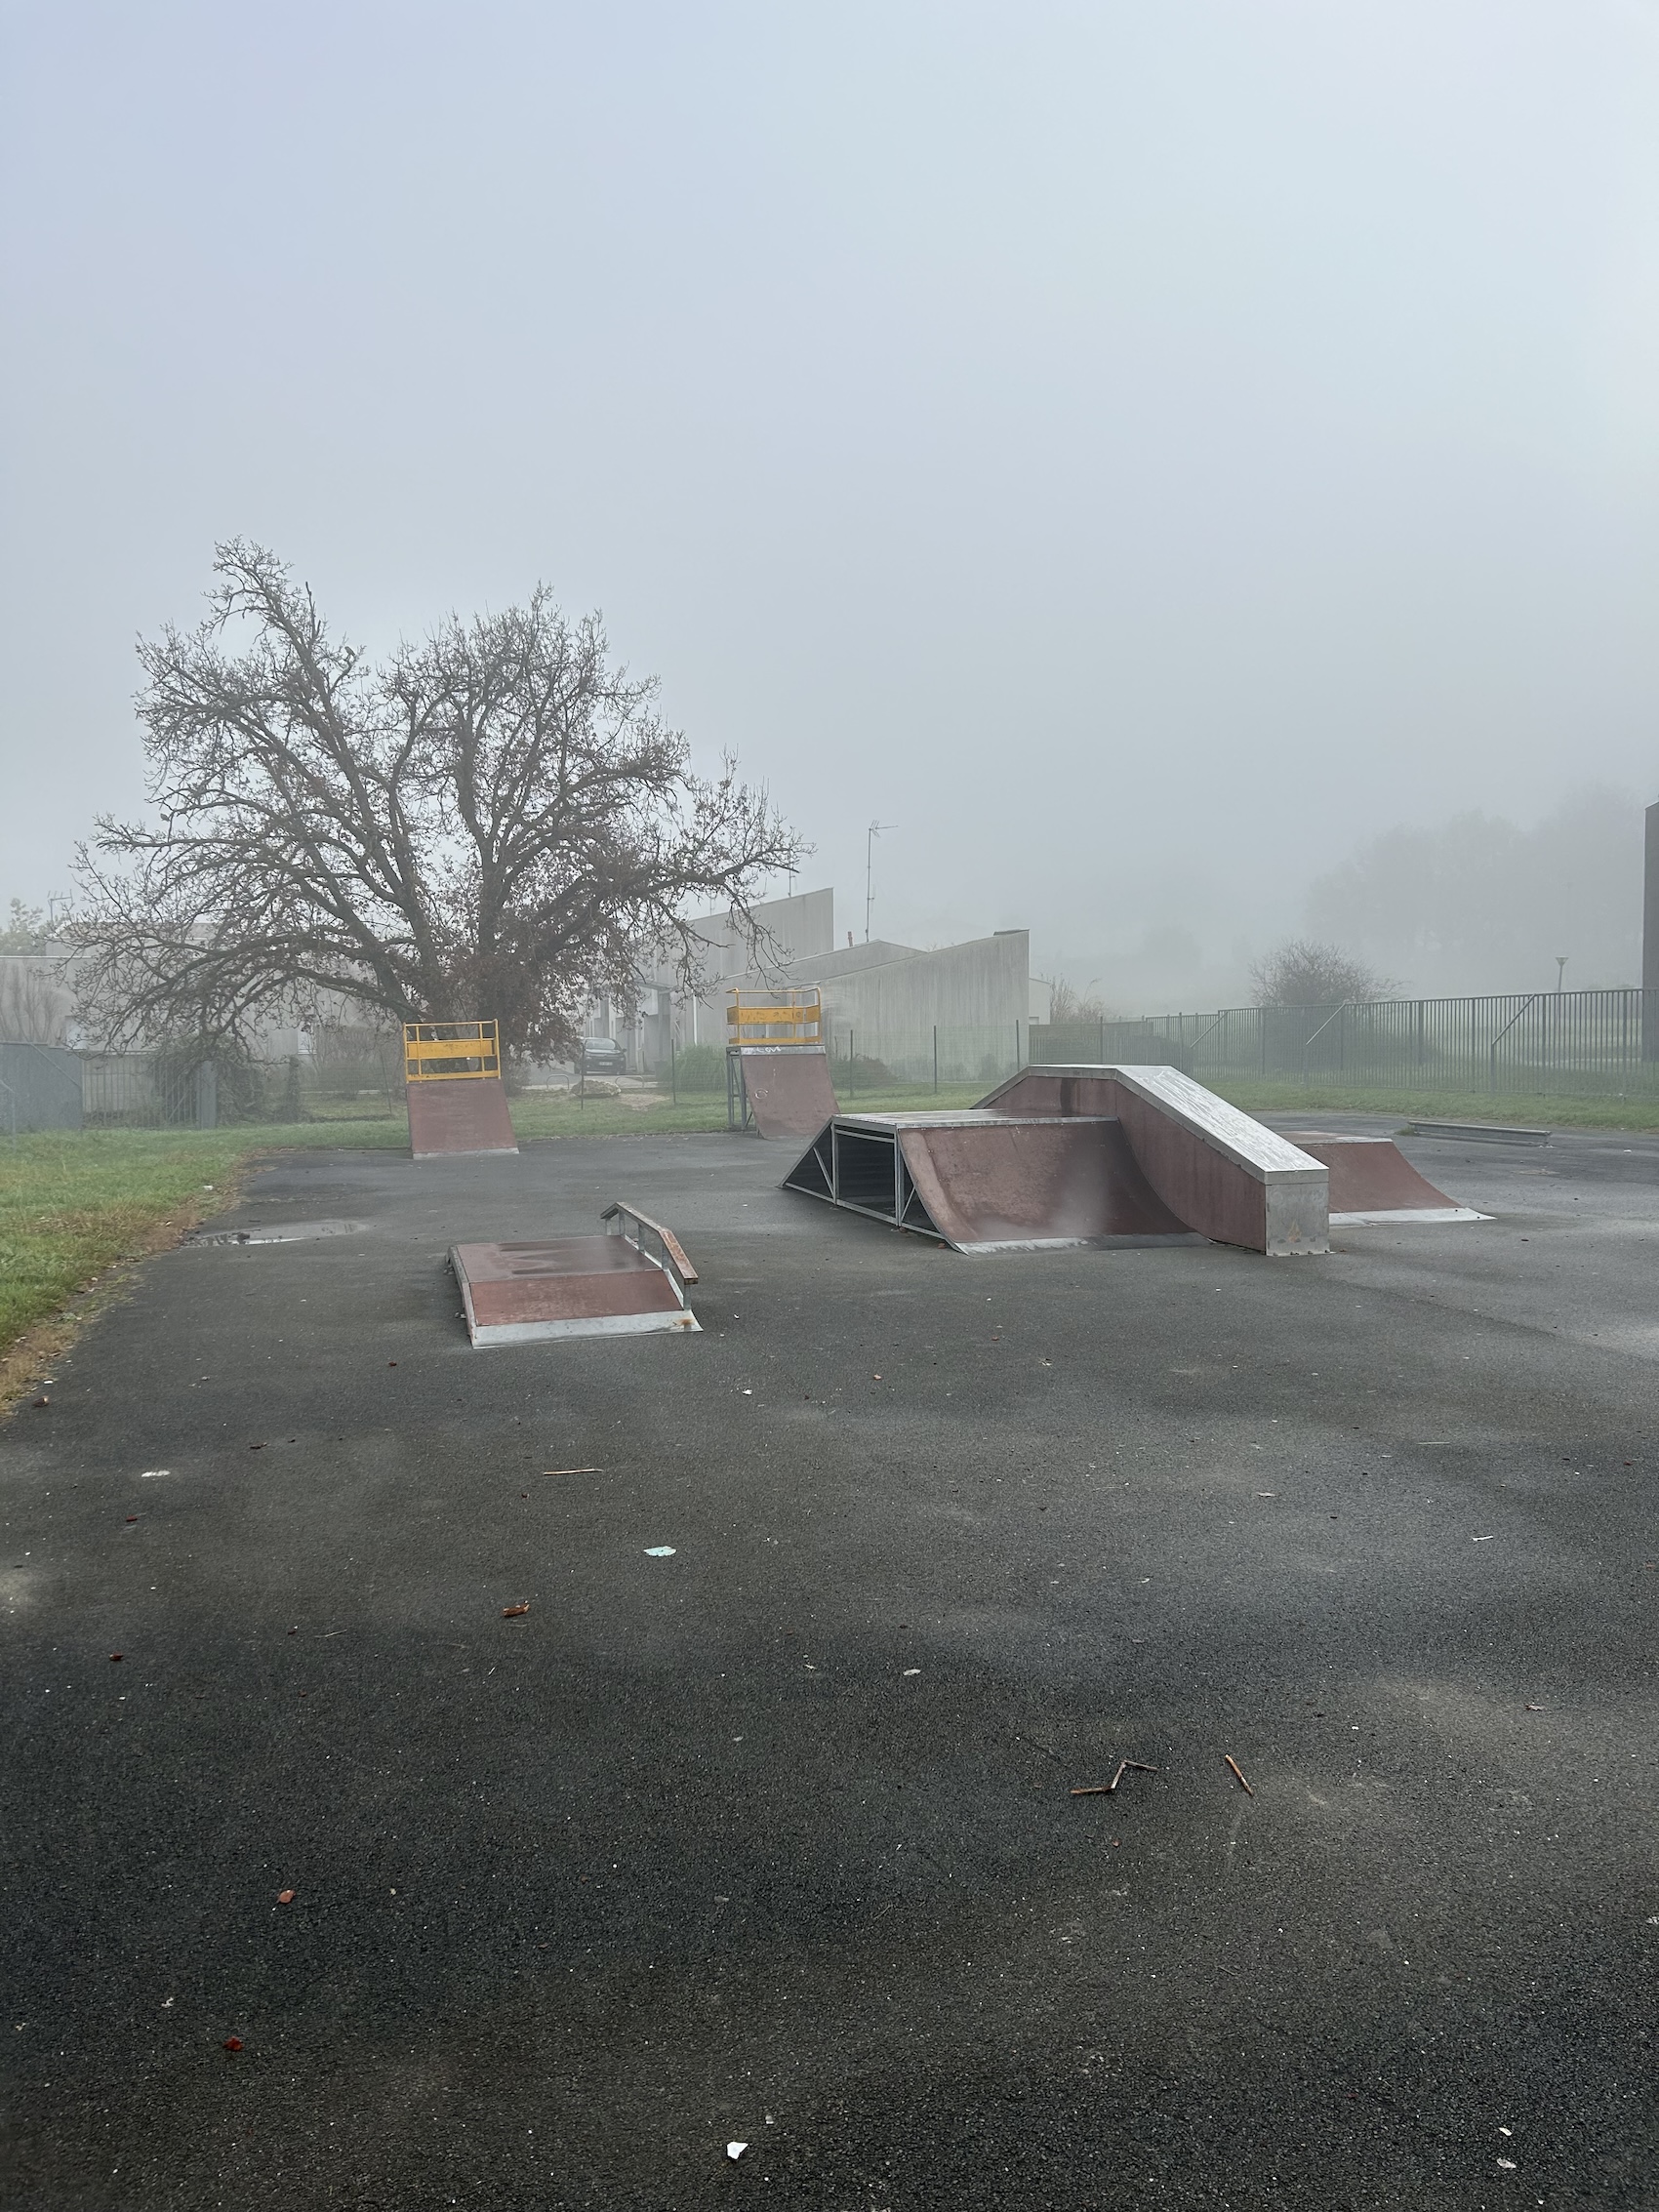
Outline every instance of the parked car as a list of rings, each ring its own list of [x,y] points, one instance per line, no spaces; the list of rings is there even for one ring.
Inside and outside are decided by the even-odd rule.
[[[589,1037],[583,1041],[580,1073],[620,1076],[627,1071],[626,1054],[618,1042],[611,1037]]]

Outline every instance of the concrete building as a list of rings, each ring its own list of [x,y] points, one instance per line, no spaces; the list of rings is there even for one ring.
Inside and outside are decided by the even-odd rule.
[[[728,990],[818,985],[824,1000],[827,1037],[833,1057],[879,1063],[903,1081],[930,1081],[937,1063],[940,1081],[988,1081],[1011,1070],[1024,1057],[1032,991],[1028,932],[1014,929],[946,947],[923,949],[887,941],[835,944],[833,891],[828,887],[760,905],[754,911],[770,942],[759,961],[751,960],[746,936],[725,915],[700,917],[694,925],[708,949],[698,989],[685,992],[666,965],[641,983],[637,1014],[626,1021],[620,1008],[595,1007],[588,1033],[617,1035],[638,1072],[652,1072],[667,1062],[671,1037],[675,1048],[725,1044]]]

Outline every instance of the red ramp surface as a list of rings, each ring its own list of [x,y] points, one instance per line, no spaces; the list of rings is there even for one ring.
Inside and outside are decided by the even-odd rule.
[[[1359,1226],[1382,1220],[1431,1222],[1479,1221],[1490,1218],[1457,1203],[1420,1175],[1390,1138],[1296,1132],[1291,1140],[1299,1148],[1324,1164],[1329,1173],[1330,1220],[1333,1226]]]
[[[493,1076],[412,1081],[406,1086],[412,1156],[418,1159],[436,1156],[517,1152],[503,1081]]]
[[[1188,1239],[1192,1234],[1149,1186],[1117,1122],[1102,1117],[1006,1117],[971,1112],[952,1114],[868,1114],[834,1116],[786,1179],[785,1186],[939,1239],[965,1253],[981,1253]]]
[[[839,1111],[826,1052],[820,1047],[790,1045],[729,1047],[729,1058],[734,1064],[743,1101],[741,1126],[766,1139],[789,1138],[801,1140],[813,1137]]]
[[[1187,1226],[1174,1217],[1148,1185],[1116,1120],[1072,1120],[899,1126],[898,1143],[911,1183],[938,1229],[958,1250],[1100,1243],[1188,1235]]]
[[[1320,1161],[1172,1066],[1153,1065],[1048,1066],[1037,1064],[1011,1077],[980,1103],[980,1109],[1006,1115],[1111,1115],[1120,1119],[1131,1149],[1150,1185],[1173,1214],[1209,1238],[1279,1257],[1326,1251],[1328,1176]]]
[[[570,1337],[698,1331],[700,1327],[686,1301],[686,1287],[698,1281],[697,1272],[671,1231],[620,1200],[601,1215],[609,1233],[548,1239],[457,1245],[451,1248],[450,1261],[462,1297],[468,1333],[475,1347],[547,1341]]]

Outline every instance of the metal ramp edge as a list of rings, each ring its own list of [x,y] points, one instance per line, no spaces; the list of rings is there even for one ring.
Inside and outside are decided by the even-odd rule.
[[[839,1115],[828,1123],[782,1181],[781,1186],[949,1245],[951,1241],[934,1222],[915,1187],[894,1131],[883,1137],[874,1131],[844,1132]],[[843,1141],[850,1136],[870,1146],[869,1154]]]

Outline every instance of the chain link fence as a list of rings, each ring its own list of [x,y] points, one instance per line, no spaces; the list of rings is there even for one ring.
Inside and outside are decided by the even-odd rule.
[[[1659,1095],[1659,992],[1622,988],[1365,1002],[1308,1007],[1250,1007],[1065,1025],[1031,1025],[1030,1055],[1033,1061],[1148,1063],[1177,1066],[1199,1081],[1286,1081],[1358,1089],[1598,1098]]]

